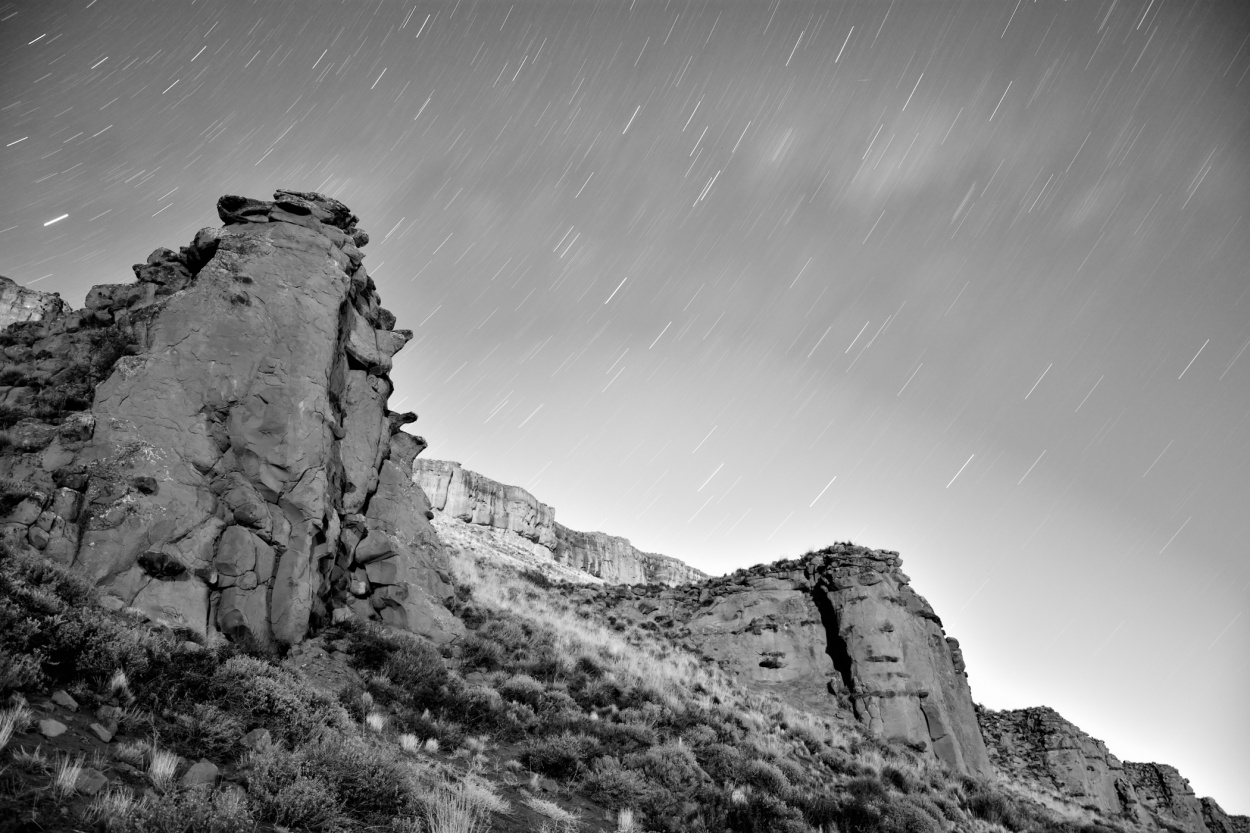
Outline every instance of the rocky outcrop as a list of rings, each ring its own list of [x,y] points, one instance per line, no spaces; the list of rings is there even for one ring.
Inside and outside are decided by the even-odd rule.
[[[1125,772],[1128,780],[1134,788],[1139,801],[1162,829],[1176,828],[1203,833],[1208,830],[1204,817],[1212,812],[1204,813],[1203,803],[1194,793],[1187,779],[1183,778],[1175,768],[1164,764],[1125,762]],[[1212,799],[1204,799],[1213,805],[1218,811],[1218,806]],[[1218,815],[1228,818],[1220,809]]]
[[[1109,751],[1103,742],[1088,735],[1049,708],[1036,707],[1000,712],[978,708],[978,718],[991,760],[997,770],[1015,781],[1026,783],[1057,793],[1087,808],[1128,819],[1140,824],[1150,824],[1150,818],[1142,806],[1121,762]]]
[[[19,322],[41,322],[50,321],[71,311],[70,306],[60,299],[59,295],[32,290],[21,286],[7,277],[0,276],[0,328]]]
[[[745,683],[813,711],[854,719],[876,736],[899,740],[931,755],[962,774],[988,775],[992,768],[978,725],[958,643],[947,636],[929,604],[911,589],[897,553],[841,544],[793,560],[764,565],[698,584],[651,593],[637,603],[637,610],[657,622],[676,623],[682,644],[740,677]]]
[[[598,532],[580,532],[555,523],[556,544],[552,554],[557,562],[591,574],[614,584],[666,584],[671,585],[698,581],[706,575],[676,558],[660,554],[643,552],[635,548],[627,539]]]
[[[978,707],[977,715],[993,766],[1006,778],[1077,803],[1116,822],[1127,823],[1139,829],[1182,831],[1186,833],[1237,833],[1237,821],[1246,817],[1229,817],[1212,798],[1197,798],[1189,784],[1173,767],[1151,763],[1120,762],[1100,740],[1090,736],[1049,708],[1038,707],[998,712]]]
[[[414,480],[429,496],[434,509],[464,522],[513,532],[546,549],[547,555],[557,563],[616,584],[676,584],[700,580],[706,575],[673,557],[639,551],[626,539],[599,532],[578,532],[555,522],[555,509],[538,500],[524,489],[499,483],[462,467],[458,462],[420,459],[414,467]]]
[[[414,480],[427,495],[434,509],[467,523],[512,531],[527,539],[550,549],[556,546],[554,510],[520,487],[505,485],[463,468],[458,462],[420,459],[414,467]]]
[[[1202,797],[1200,801],[1204,825],[1210,833],[1238,833],[1245,828],[1250,819],[1244,816],[1230,817],[1211,797]]]
[[[291,645],[320,624],[352,616],[373,618],[438,639],[449,638],[459,626],[442,603],[450,596],[445,553],[427,518],[429,504],[411,477],[413,461],[426,444],[400,429],[416,417],[388,412],[390,357],[412,337],[383,307],[361,259],[367,237],[346,205],[318,194],[278,190],[272,202],[227,195],[217,205],[224,228],[202,230],[179,252],[160,248],[134,269],[138,282],[94,287],[84,309],[38,324],[17,324],[0,333],[10,385],[26,391],[4,415],[7,442],[1,452],[0,532],[9,545],[37,549],[90,575],[106,595],[170,624]]]

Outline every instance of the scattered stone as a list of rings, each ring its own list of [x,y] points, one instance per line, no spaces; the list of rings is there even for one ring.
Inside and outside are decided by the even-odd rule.
[[[58,690],[53,692],[50,699],[56,704],[65,708],[72,712],[78,711],[78,702],[64,690]]]
[[[75,788],[78,793],[89,796],[94,796],[109,783],[106,776],[98,770],[93,768],[83,768],[80,773],[75,785]]]
[[[263,728],[256,728],[247,733],[241,738],[240,743],[244,748],[251,750],[262,750],[270,747],[272,744],[271,736],[268,730]]]
[[[103,743],[110,743],[116,733],[98,723],[91,723],[89,728]]]
[[[50,718],[38,721],[38,727],[41,734],[50,739],[58,737],[67,731],[67,726],[59,721]]]
[[[214,763],[205,759],[201,759],[190,767],[180,780],[184,786],[213,785],[218,777],[219,769]]]

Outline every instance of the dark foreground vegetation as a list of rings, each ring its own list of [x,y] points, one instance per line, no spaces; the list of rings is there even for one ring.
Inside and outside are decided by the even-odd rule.
[[[440,648],[413,637],[352,621],[321,634],[284,657],[257,646],[204,639],[148,622],[138,611],[101,608],[85,578],[45,559],[0,552],[0,830],[202,833],[257,830],[460,832],[509,831],[672,831],[938,833],[942,831],[1107,831],[1001,784],[956,777],[912,750],[880,743],[844,726],[747,694],[655,633],[600,621],[593,609],[571,609],[558,588],[467,555],[457,563],[459,614],[469,629],[464,641]]]

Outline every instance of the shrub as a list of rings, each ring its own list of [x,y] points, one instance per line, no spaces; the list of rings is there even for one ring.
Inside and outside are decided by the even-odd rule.
[[[296,745],[313,735],[320,726],[343,728],[349,723],[345,711],[326,695],[313,689],[303,680],[291,672],[255,658],[235,655],[218,668],[213,678],[219,702],[243,719],[248,728],[265,727],[275,737]]]
[[[301,748],[298,753],[302,775],[316,774],[317,778],[327,784],[341,806],[355,818],[383,820],[400,814],[411,804],[411,789],[406,771],[394,756],[393,749],[342,733],[325,733],[316,741]]]
[[[235,794],[227,792],[214,792],[202,786],[157,797],[149,796],[134,804],[123,794],[111,793],[115,798],[101,800],[99,809],[94,812],[103,817],[105,829],[110,833],[242,833],[256,829],[256,823],[245,801]]]
[[[635,753],[624,759],[627,767],[641,771],[649,781],[659,784],[671,792],[680,794],[690,792],[702,782],[706,776],[699,766],[693,753],[685,746],[670,743],[652,747],[644,752]]]
[[[749,760],[740,769],[739,778],[746,783],[751,785],[761,791],[782,797],[790,785],[788,780],[778,767],[768,762],[761,760]]]
[[[244,725],[237,717],[210,703],[197,703],[194,707],[194,713],[179,723],[174,736],[174,743],[190,758],[208,758],[216,761],[231,760],[239,753],[239,741],[245,733]]]
[[[966,795],[965,808],[973,817],[1016,831],[1025,830],[1028,825],[1028,819],[1012,798],[999,792],[986,782],[965,778],[962,783]]]
[[[502,668],[506,659],[506,654],[503,647],[494,641],[476,633],[471,633],[465,638],[462,649],[462,660],[465,666],[470,668],[475,667],[489,671],[493,671]]]
[[[582,776],[578,787],[597,802],[610,809],[622,809],[636,806],[646,791],[646,781],[639,773],[623,767],[617,758],[610,756],[605,756],[595,760],[589,773]]]
[[[742,754],[735,747],[719,743],[714,743],[697,750],[696,754],[703,767],[713,778],[726,783],[739,781],[739,771],[743,763]]]
[[[520,759],[532,770],[555,777],[564,778],[572,776],[584,760],[588,760],[598,743],[598,739],[579,733],[564,732],[560,734],[532,740],[524,745]]]
[[[506,699],[527,704],[537,709],[546,689],[544,685],[526,674],[518,674],[509,678],[499,685],[498,692]]]

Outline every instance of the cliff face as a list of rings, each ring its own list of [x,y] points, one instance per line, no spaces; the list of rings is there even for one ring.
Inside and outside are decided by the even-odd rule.
[[[1212,798],[1199,798],[1174,767],[1152,763],[1120,762],[1101,741],[1085,733],[1046,706],[999,712],[979,708],[977,714],[993,766],[1011,780],[1057,793],[1088,808],[1144,829],[1183,831],[1187,833],[1236,833],[1239,817],[1229,817]]]
[[[752,685],[819,712],[851,715],[874,734],[903,741],[934,756],[958,772],[987,776],[992,768],[978,725],[958,643],[946,637],[939,620],[926,601],[912,590],[896,553],[839,544],[798,560],[757,567],[739,574],[660,594],[648,607],[683,624],[690,645]]]
[[[619,584],[677,584],[696,581],[706,575],[675,558],[660,554],[643,552],[635,548],[627,539],[600,532],[580,532],[556,523],[554,527],[557,541],[553,553],[556,561],[599,577],[610,583]]]
[[[994,767],[1014,779],[1054,790],[1084,806],[1115,815],[1121,815],[1142,824],[1149,824],[1149,818],[1139,801],[1122,763],[1110,753],[1103,742],[1088,735],[1049,708],[1038,707],[1000,712],[981,709],[977,713]]]
[[[40,322],[53,320],[71,311],[69,306],[56,295],[28,289],[3,276],[0,276],[0,328],[6,327],[10,324],[29,321]]]
[[[369,617],[442,639],[459,627],[442,604],[450,594],[444,551],[427,520],[428,502],[411,480],[411,464],[425,442],[399,429],[417,417],[387,411],[391,358],[411,337],[381,305],[358,248],[369,240],[345,205],[317,194],[278,191],[273,202],[228,196],[217,203],[223,229],[204,229],[180,253],[160,248],[135,269],[138,283],[93,287],[84,310],[4,331],[6,378],[25,406],[5,411],[9,442],[0,459],[6,495],[0,529],[9,545],[38,549],[89,574],[116,605],[136,606],[158,619],[192,628],[291,644],[329,618]]]
[[[463,468],[456,462],[435,460],[419,460],[414,467],[415,481],[427,495],[434,509],[468,523],[511,531],[550,549],[556,545],[554,510],[520,487],[505,485]]]
[[[1214,824],[1218,824],[1228,818],[1212,799],[1198,799],[1188,782],[1175,768],[1164,764],[1125,762],[1125,772],[1141,803],[1162,829],[1174,828],[1201,833],[1208,830],[1206,820],[1209,816]],[[1204,813],[1204,802],[1210,805]]]
[[[580,570],[613,584],[674,584],[699,580],[706,575],[673,557],[639,551],[626,539],[599,532],[578,532],[555,522],[555,510],[521,488],[502,484],[461,467],[457,462],[419,459],[414,466],[414,480],[429,497],[434,509],[465,522],[514,532],[547,549],[556,563]]]

